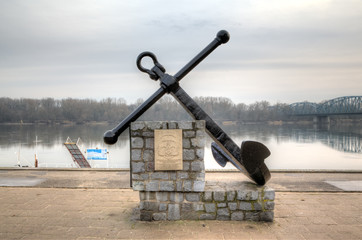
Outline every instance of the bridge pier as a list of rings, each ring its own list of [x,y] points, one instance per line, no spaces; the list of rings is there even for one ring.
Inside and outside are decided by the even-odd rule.
[[[314,116],[313,118],[313,122],[316,127],[325,129],[325,128],[329,129],[330,125],[330,117],[326,115],[321,115],[323,116]]]

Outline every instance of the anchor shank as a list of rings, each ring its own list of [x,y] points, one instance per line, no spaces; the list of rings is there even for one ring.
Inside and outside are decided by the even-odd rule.
[[[205,120],[206,128],[208,134],[219,146],[223,146],[223,150],[234,160],[233,164],[240,170],[242,170],[242,161],[238,161],[237,159],[241,160],[240,159],[240,149],[230,137],[215,123],[207,113],[203,111],[203,109],[180,87],[171,93],[175,98],[192,117],[196,120]]]
[[[238,169],[243,172],[246,176],[260,185],[264,185],[270,178],[270,173],[267,167],[264,162],[261,162],[259,166],[254,165],[258,162],[254,157],[247,156],[245,163],[242,157],[242,151],[226,133],[210,118],[207,113],[203,111],[193,99],[180,87],[179,87],[171,92],[171,93],[175,98],[192,117],[196,120],[205,120],[206,126],[206,131],[211,138],[218,144],[225,154],[229,155],[228,161],[229,161]],[[252,143],[252,145],[256,144],[259,145],[259,143]]]
[[[117,142],[118,138],[124,130],[128,128],[131,122],[135,121],[156,102],[167,92],[164,88],[160,87],[157,91],[142,104],[138,107],[113,129],[108,131],[104,134],[104,142],[108,144],[113,144]]]

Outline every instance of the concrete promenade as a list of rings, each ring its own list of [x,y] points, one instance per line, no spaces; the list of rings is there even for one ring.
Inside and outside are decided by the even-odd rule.
[[[276,190],[275,209],[275,218],[273,223],[253,222],[218,221],[141,222],[136,220],[136,216],[134,209],[138,204],[138,192],[129,189],[129,175],[127,171],[80,171],[72,170],[68,171],[22,170],[0,169],[0,239],[362,239],[362,173],[337,173],[272,172],[272,180],[267,184]],[[206,172],[206,181],[247,181],[243,175],[237,172]]]

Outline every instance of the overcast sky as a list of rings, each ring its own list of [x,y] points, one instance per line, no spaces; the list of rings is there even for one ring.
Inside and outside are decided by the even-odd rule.
[[[95,99],[112,98],[124,98],[129,104],[140,98],[146,99],[160,86],[136,68],[136,58],[142,51],[153,51],[169,74],[174,74],[215,38],[216,33],[223,28],[231,34],[230,41],[216,50],[179,83],[192,96],[221,96],[230,98],[236,103],[242,102],[247,103],[263,100],[273,103],[282,102],[290,103],[307,100],[316,102],[342,96],[362,95],[362,1],[344,0],[337,1],[295,0],[260,1],[252,0],[159,1],[65,0],[54,1],[44,0],[0,0],[0,97],[23,98],[91,98]]]

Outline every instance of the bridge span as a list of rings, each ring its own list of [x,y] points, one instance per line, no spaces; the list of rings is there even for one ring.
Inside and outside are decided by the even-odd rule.
[[[345,97],[340,97],[318,103],[309,102],[307,101],[303,102],[299,102],[291,104],[289,110],[288,115],[297,116],[314,116],[314,121],[319,124],[329,124],[330,121],[329,116],[334,115],[362,115],[362,96],[343,96]]]
[[[362,114],[362,96],[346,96],[344,97],[340,97],[319,103],[314,103],[306,101],[304,102],[300,102],[294,103],[290,105],[290,115],[314,115],[312,116],[323,115],[325,116],[330,115],[345,115],[358,114]]]

